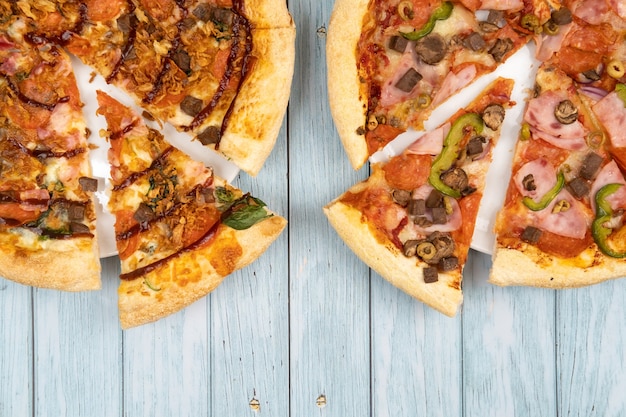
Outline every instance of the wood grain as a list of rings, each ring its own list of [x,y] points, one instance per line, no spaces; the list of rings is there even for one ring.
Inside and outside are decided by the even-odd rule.
[[[558,292],[531,288],[498,288],[486,283],[491,262],[489,256],[472,251],[464,275],[465,304],[456,319],[444,317],[396,289],[358,260],[332,230],[320,208],[353,184],[368,177],[367,168],[353,172],[341,146],[328,109],[326,84],[325,33],[334,0],[290,0],[289,5],[297,27],[297,62],[289,110],[275,149],[256,179],[241,173],[235,184],[257,196],[289,220],[288,228],[258,261],[231,276],[209,296],[178,313],[159,322],[122,332],[117,317],[118,258],[103,260],[103,291],[75,294],[33,289],[0,279],[0,417],[81,416],[290,416],[359,417],[440,416],[451,417],[574,416],[623,417],[626,413],[626,280],[617,280],[592,287]]]

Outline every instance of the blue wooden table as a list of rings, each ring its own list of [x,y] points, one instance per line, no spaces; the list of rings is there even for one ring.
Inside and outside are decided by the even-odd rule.
[[[464,279],[465,302],[457,318],[447,318],[405,295],[368,269],[346,247],[327,223],[320,208],[354,183],[367,177],[367,169],[352,171],[334,129],[327,104],[325,51],[326,31],[333,0],[289,0],[289,6],[298,28],[296,67],[290,104],[284,126],[272,155],[256,179],[241,173],[234,183],[260,197],[289,220],[289,227],[274,245],[254,264],[228,278],[215,292],[181,312],[159,322],[122,332],[118,323],[116,297],[119,270],[117,257],[103,260],[103,291],[76,294],[29,288],[0,279],[0,417],[43,416],[255,416],[446,416],[484,417],[533,416],[626,416],[626,279],[587,288],[563,291],[528,288],[497,288],[486,283],[491,258],[475,251],[470,256]]]

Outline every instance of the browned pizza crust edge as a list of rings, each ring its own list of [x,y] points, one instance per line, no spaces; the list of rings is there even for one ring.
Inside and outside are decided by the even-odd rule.
[[[259,172],[274,146],[285,114],[290,94],[295,58],[295,27],[292,23],[291,27],[271,29],[253,29],[253,54],[257,59],[252,71],[239,92],[230,121],[219,146],[219,151],[234,162],[237,166],[249,174],[254,176]]]
[[[208,247],[182,254],[166,265],[132,281],[121,281],[118,291],[118,302],[121,326],[126,329],[155,321],[178,311],[206,295],[217,287],[227,275],[246,266],[258,258],[280,234],[288,222],[283,217],[276,215],[264,220],[245,230],[238,231],[222,225],[216,237]],[[235,262],[222,265],[216,263],[229,258],[229,251],[238,251],[238,247],[242,252]]]
[[[590,250],[583,252],[582,257],[578,257],[571,260],[564,260],[547,255],[537,248],[531,245],[525,245],[522,250],[511,249],[502,247],[496,248],[493,258],[493,263],[489,278],[490,283],[501,286],[530,286],[557,289],[573,288],[592,285],[605,281],[626,276],[626,261],[603,256],[594,258],[595,251]],[[585,257],[592,265],[587,267],[583,266]]]
[[[288,11],[286,2],[283,0],[245,0],[245,4],[244,8],[246,17],[247,17],[256,29],[265,29],[288,28],[293,27],[293,22],[290,14]]]
[[[423,267],[418,264],[416,258],[407,258],[394,246],[381,244],[371,232],[368,225],[362,221],[361,213],[357,210],[338,201],[335,201],[324,207],[324,212],[333,227],[352,251],[364,262],[392,284],[422,302],[450,317],[454,317],[462,301],[462,290],[454,287],[461,280],[460,273],[439,273],[439,281],[435,283],[425,283],[422,275]]]
[[[70,244],[65,241],[52,241],[42,249],[38,250],[18,249],[10,242],[0,242],[0,275],[8,279],[22,284],[36,287],[66,291],[78,291],[97,290],[101,288],[100,274],[101,270],[97,246],[95,238],[74,238]]]
[[[367,110],[367,98],[363,93],[357,66],[357,45],[361,36],[363,20],[368,12],[368,0],[336,0],[329,23],[326,47],[328,95],[331,112],[339,135],[349,159],[354,169],[360,168],[366,161],[368,157],[367,145],[364,136],[357,133],[358,127],[364,127]]]

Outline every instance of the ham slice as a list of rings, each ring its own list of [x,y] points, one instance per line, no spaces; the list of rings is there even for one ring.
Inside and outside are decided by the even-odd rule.
[[[560,148],[578,150],[582,149],[579,145],[586,144],[584,139],[588,132],[580,121],[576,120],[573,124],[563,124],[558,121],[554,114],[555,107],[562,101],[568,98],[566,93],[561,93],[553,91],[547,91],[539,96],[530,100],[524,115],[524,119],[536,133],[538,132],[551,139],[550,143]]]
[[[615,161],[612,161],[603,167],[597,175],[591,187],[592,207],[595,213],[596,209],[595,204],[595,196],[599,189],[608,184],[615,183],[624,184],[625,186],[619,189],[607,198],[607,200],[613,210],[620,208],[626,208],[626,181],[623,175]]]
[[[611,92],[593,106],[593,110],[596,115],[607,131],[609,135],[612,145],[617,148],[626,147],[626,108],[624,103],[618,96],[616,92]]]
[[[33,189],[31,190],[24,190],[19,193],[20,202],[19,206],[22,210],[29,211],[46,210],[50,196],[48,190],[44,189]]]
[[[433,99],[432,105],[437,106],[457,92],[472,82],[476,78],[477,70],[474,64],[467,66],[457,73],[450,71],[446,76],[439,91],[438,91]]]
[[[564,39],[572,26],[572,23],[561,26],[557,34],[555,35],[540,35],[535,38],[537,43],[535,57],[540,61],[546,61],[552,57],[552,55],[560,49]]]
[[[539,228],[561,236],[582,239],[586,233],[587,227],[591,220],[583,205],[568,192],[564,188],[551,203],[544,209],[536,212],[528,211],[529,220]],[[556,169],[543,157],[524,164],[513,176],[514,185],[523,196],[528,196],[536,201],[553,188],[557,180]],[[563,212],[553,213],[554,206],[561,200],[567,200],[571,207]],[[523,179],[532,173],[536,189],[532,191],[526,190],[523,184]]]
[[[608,2],[613,11],[619,16],[623,19],[626,19],[626,3],[622,0],[609,0]]]
[[[608,6],[606,0],[585,0],[580,2],[573,12],[575,16],[583,20],[588,23],[595,25],[602,23],[605,19],[604,20],[604,15],[609,12]]]
[[[547,142],[559,148],[569,150],[583,150],[588,147],[584,137],[560,138],[549,134],[540,130],[531,127],[531,132],[534,138],[542,139]]]
[[[534,212],[536,219],[536,223],[539,228],[558,235],[577,239],[581,239],[585,237],[588,228],[592,220],[584,205],[573,197],[566,189],[563,189],[551,203],[544,209],[538,212]],[[570,206],[568,210],[555,213],[552,212],[556,204],[563,200],[567,201]]]
[[[442,151],[444,139],[450,129],[451,123],[446,123],[438,128],[423,135],[410,145],[406,150],[406,153],[424,155],[438,155]]]
[[[419,96],[422,92],[430,95],[433,87],[442,76],[438,73],[444,68],[440,65],[428,65],[420,61],[415,50],[415,42],[409,42],[391,78],[385,82],[382,88],[380,103],[383,107],[389,107],[401,102]],[[396,84],[410,68],[414,69],[423,77],[409,93],[396,88]]]

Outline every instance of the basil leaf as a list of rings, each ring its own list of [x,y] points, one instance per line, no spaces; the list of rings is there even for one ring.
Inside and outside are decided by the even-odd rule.
[[[251,197],[247,197],[242,201],[236,203],[232,209],[232,212],[222,220],[222,223],[236,230],[244,230],[249,228],[260,221],[271,216],[265,209],[265,203],[258,199]]]
[[[215,192],[215,194],[217,201],[223,204],[228,204],[233,202],[234,200],[234,193],[224,187],[216,187]]]

